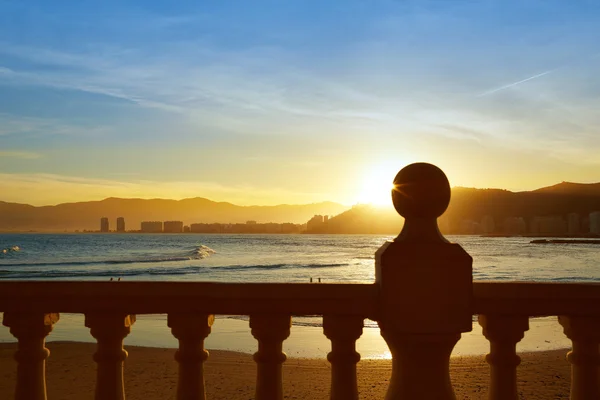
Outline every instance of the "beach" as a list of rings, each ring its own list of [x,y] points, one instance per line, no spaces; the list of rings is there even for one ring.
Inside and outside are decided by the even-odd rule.
[[[95,364],[91,358],[96,348],[94,343],[62,342],[51,342],[46,345],[52,353],[47,362],[47,386],[49,399],[71,400],[92,399],[95,380]],[[125,364],[125,383],[127,398],[131,400],[174,399],[177,382],[177,364],[174,359],[175,349],[132,346],[126,346],[129,356]],[[570,382],[570,366],[565,357],[567,349],[522,353],[522,362],[518,374],[518,384],[521,399],[551,399],[568,398]],[[249,400],[253,398],[256,368],[251,355],[237,352],[210,349],[210,356],[205,365],[207,399]],[[328,399],[330,380],[330,364],[323,359],[289,358],[284,365],[284,399]],[[483,356],[460,356],[451,358],[451,376],[458,399],[486,399],[489,381],[489,368]],[[361,399],[384,399],[391,371],[391,360],[361,360],[358,364],[358,385]],[[9,400],[13,396],[16,371],[16,364],[12,358],[16,347],[15,343],[2,343],[0,347],[0,398]]]

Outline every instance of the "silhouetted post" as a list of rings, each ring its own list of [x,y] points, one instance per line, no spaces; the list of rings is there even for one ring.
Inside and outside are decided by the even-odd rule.
[[[95,395],[95,400],[125,400],[123,376],[123,364],[129,354],[123,348],[123,340],[130,333],[131,327],[135,321],[135,315],[131,315],[115,313],[116,314],[85,314],[85,326],[89,328],[92,336],[97,339],[97,350],[93,357],[97,365],[97,373]]]
[[[360,360],[360,355],[355,349],[355,342],[362,335],[364,318],[360,316],[338,315],[325,315],[323,318],[323,327],[325,336],[332,341],[332,351],[326,356],[331,365],[331,385],[330,400],[358,400],[358,395],[357,382],[356,365]]]
[[[600,336],[600,320],[592,317],[574,316],[559,316],[559,321],[563,328],[565,334],[572,342],[572,351],[567,354],[567,358],[571,365],[571,389],[570,400],[585,400],[600,399],[600,356],[599,352]]]
[[[291,321],[290,315],[268,315],[258,314],[256,315],[250,315],[250,326],[252,335],[258,340],[258,350],[254,355],[254,359],[257,365],[257,376],[255,396],[255,400],[283,400],[282,365],[287,358],[282,348],[282,343],[290,335]]]
[[[204,348],[204,340],[210,334],[214,319],[214,315],[200,314],[185,314],[169,313],[167,325],[171,328],[172,333],[179,341],[179,348],[174,357],[179,364],[178,384],[177,391],[177,400],[204,400],[206,397],[203,364],[208,358],[209,354]]]
[[[528,316],[510,315],[491,315],[479,315],[478,320],[483,329],[483,333],[490,343],[490,353],[486,356],[486,360],[490,366],[490,385],[488,398],[491,400],[518,400],[517,381],[517,368],[520,363],[521,359],[516,353],[516,345],[524,336],[524,332],[528,330],[529,326]]]
[[[450,186],[445,174],[433,164],[417,163],[403,168],[395,177],[392,198],[395,209],[405,218],[404,226],[399,236],[393,241],[385,243],[376,253],[376,281],[381,287],[381,304],[378,320],[382,335],[389,347],[393,357],[392,366],[392,375],[386,399],[450,400],[455,398],[449,375],[449,357],[462,332],[472,331],[472,258],[457,244],[450,244],[438,230],[437,219],[447,208],[450,198]]]
[[[49,356],[50,352],[45,346],[45,338],[51,331],[54,325],[59,319],[59,313],[27,313],[5,312],[3,316],[3,325],[9,327],[12,335],[18,339],[18,348],[14,357],[17,362],[17,377],[15,395],[15,400],[46,400],[45,361]]]

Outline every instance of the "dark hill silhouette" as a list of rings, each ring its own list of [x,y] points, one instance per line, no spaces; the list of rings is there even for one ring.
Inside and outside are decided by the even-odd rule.
[[[595,196],[600,196],[600,183],[595,183],[587,184],[567,182],[563,182],[558,184],[551,186],[538,189],[532,192],[537,193],[547,193],[562,194],[584,196],[584,195]]]
[[[592,211],[600,211],[600,184],[581,184],[564,183],[528,192],[513,192],[501,189],[480,189],[459,187],[453,188],[450,204],[440,223],[440,229],[445,233],[460,233],[461,220],[470,220],[479,222],[487,215],[493,217],[496,223],[497,232],[502,232],[504,219],[510,217],[523,217],[527,223],[535,216],[565,216],[570,213],[578,213],[584,220]],[[382,208],[360,205],[332,218],[327,222],[314,227],[309,231],[315,233],[370,233],[391,234],[398,233],[402,224],[402,219],[396,215],[391,206]]]
[[[132,199],[110,198],[99,201],[80,202],[38,207],[24,204],[0,202],[0,231],[25,231],[29,230],[50,231],[77,230],[98,230],[101,217],[109,217],[111,229],[115,229],[116,218],[122,216],[126,219],[126,230],[139,230],[141,221],[151,221],[182,220],[185,224],[196,223],[242,223],[249,221],[283,223],[287,222],[304,223],[315,214],[336,214],[344,211],[347,207],[337,203],[329,202],[301,205],[251,206],[240,206],[225,202],[216,202],[199,197],[180,200],[156,199]]]
[[[55,206],[36,207],[24,204],[0,202],[0,231],[24,231],[28,230],[57,231],[82,229],[99,230],[99,219],[104,216],[110,219],[111,229],[115,228],[115,219],[120,216],[125,217],[128,230],[139,229],[141,220],[182,220],[185,224],[198,223],[242,223],[249,221],[283,223],[306,223],[314,214],[335,215],[327,225],[312,231],[335,233],[398,233],[403,220],[396,215],[390,203],[390,207],[355,206],[349,210],[345,206],[330,202],[302,205],[255,206],[240,206],[225,202],[216,202],[201,197],[179,200],[155,199],[131,199],[109,198],[99,201],[60,204]],[[510,217],[522,217],[527,221],[536,216],[564,216],[570,213],[577,213],[584,219],[593,211],[600,211],[600,183],[586,184],[564,182],[559,184],[531,191],[516,192],[500,189],[481,189],[458,187],[452,189],[452,197],[448,209],[442,218],[445,222],[440,226],[458,227],[463,220],[481,221],[485,215],[492,216],[500,230],[503,219]],[[451,229],[445,233],[453,233],[456,229]]]
[[[392,206],[386,207],[377,207],[370,205],[357,205],[348,210],[331,218],[326,222],[313,228],[308,230],[308,233],[321,233],[352,234],[356,233],[367,234],[375,233],[382,234],[398,234],[402,226],[403,220],[396,212]]]
[[[523,217],[527,222],[536,216],[565,216],[570,213],[577,213],[583,218],[587,217],[591,212],[600,211],[600,184],[580,184],[562,183],[557,185],[528,192],[511,192],[506,190],[490,189],[455,188],[452,192],[452,198],[448,209],[443,218],[450,222],[450,226],[456,226],[463,220],[481,221],[483,217],[487,215],[492,216],[497,223],[501,223],[506,217]]]

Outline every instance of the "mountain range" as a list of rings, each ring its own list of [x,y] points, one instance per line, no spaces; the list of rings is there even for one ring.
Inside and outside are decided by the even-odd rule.
[[[394,233],[401,227],[402,220],[395,215],[391,206],[380,209],[375,207],[357,206],[351,208],[332,202],[298,205],[256,206],[240,206],[225,202],[217,202],[198,197],[180,200],[108,198],[100,201],[79,202],[37,207],[25,204],[0,202],[0,231],[30,231],[98,230],[100,217],[108,217],[113,230],[116,218],[121,216],[125,218],[127,230],[138,230],[142,221],[157,221],[180,220],[186,224],[197,223],[242,223],[252,220],[262,223],[305,223],[315,214],[335,216],[330,219],[328,233]],[[455,226],[465,219],[480,221],[487,214],[500,223],[505,217],[522,217],[527,219],[535,216],[556,215],[564,216],[569,213],[577,213],[584,218],[591,212],[600,210],[600,183],[587,184],[563,182],[559,184],[530,191],[516,192],[500,189],[480,189],[457,187],[452,189],[452,197],[449,207],[443,217]]]
[[[116,218],[124,216],[127,230],[139,230],[141,221],[159,221],[180,220],[186,224],[197,223],[244,223],[250,219],[261,223],[265,222],[283,223],[287,222],[304,223],[315,214],[335,215],[348,208],[338,203],[328,202],[300,205],[252,206],[240,206],[225,202],[217,202],[198,197],[179,200],[157,199],[135,199],[109,198],[99,201],[80,202],[38,207],[25,204],[0,202],[0,231],[30,231],[99,230],[101,217],[109,217],[110,229],[115,229]]]
[[[474,221],[480,221],[486,215],[492,216],[498,222],[508,217],[522,217],[527,220],[536,216],[565,216],[570,213],[576,213],[583,217],[587,217],[591,212],[600,211],[600,183],[583,184],[579,183],[563,182],[555,185],[531,191],[515,192],[498,189],[453,188],[452,193],[452,199],[444,218],[456,223],[467,218]]]

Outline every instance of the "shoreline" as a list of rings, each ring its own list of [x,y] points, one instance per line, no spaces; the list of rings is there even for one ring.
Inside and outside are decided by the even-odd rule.
[[[257,350],[257,341],[252,337],[248,320],[217,315],[210,334],[205,341],[205,347],[217,350],[234,351],[252,355]],[[525,332],[525,336],[517,345],[517,352],[528,352],[570,348],[571,342],[565,335],[556,317],[530,318],[530,329]],[[130,333],[124,340],[125,346],[137,346],[163,348],[176,348],[179,344],[167,326],[166,315],[159,314],[139,315]],[[290,357],[312,359],[325,359],[331,347],[331,343],[325,336],[321,325],[308,326],[293,324],[289,338],[284,341],[284,350]],[[89,329],[85,327],[83,315],[63,313],[46,339],[47,343],[68,341],[95,343],[95,339],[90,334]],[[391,355],[387,346],[380,334],[379,327],[365,327],[361,336],[356,343],[356,348],[363,359],[389,359]],[[461,338],[453,350],[452,356],[479,356],[489,353],[489,341],[483,336],[481,327],[477,322],[473,322],[471,332],[463,333]],[[9,332],[8,328],[1,326],[0,331],[0,342],[12,342],[16,340]],[[312,322],[318,323],[320,318]]]
[[[70,400],[92,398],[95,381],[95,364],[92,358],[96,345],[91,343],[57,341],[46,343],[51,352],[47,362],[47,384],[49,397]],[[177,382],[177,364],[174,359],[175,349],[125,345],[129,355],[125,363],[125,388],[128,400],[165,399],[174,399]],[[535,399],[568,398],[570,383],[570,366],[565,357],[566,349],[555,350],[521,353],[522,363],[518,370],[518,385],[520,398]],[[209,349],[210,355],[205,365],[207,398],[239,400],[253,398],[256,375],[256,366],[251,355],[239,352]],[[327,399],[329,395],[331,365],[324,359],[298,358],[290,357],[283,365],[284,396],[291,399]],[[486,399],[489,382],[489,367],[482,356],[451,357],[451,377],[458,399]],[[361,360],[357,366],[358,387],[361,399],[371,400],[384,398],[391,372],[391,360]],[[1,343],[0,348],[0,398],[13,398],[17,364],[12,359],[16,347],[16,343]]]

